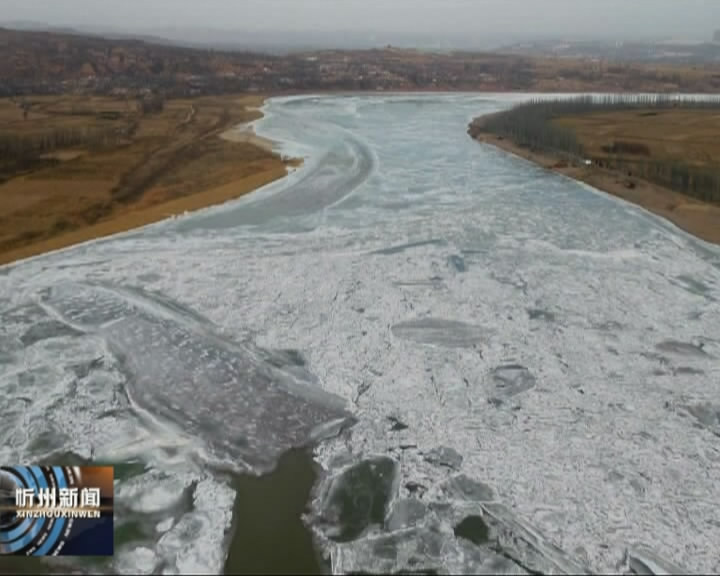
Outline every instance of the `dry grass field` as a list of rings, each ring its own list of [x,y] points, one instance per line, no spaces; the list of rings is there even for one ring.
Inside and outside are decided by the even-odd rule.
[[[26,119],[18,104],[7,99],[0,100],[0,140],[53,141],[50,152],[30,154],[20,162],[0,158],[0,264],[160,220],[171,215],[226,201],[285,175],[287,163],[271,151],[249,142],[234,142],[219,136],[230,127],[259,118],[262,96],[228,96],[166,101],[161,112],[141,114],[133,100],[67,95],[69,96],[29,98],[31,105]]]
[[[603,148],[611,146],[615,142],[627,142],[636,143],[647,147],[649,154],[639,156],[637,160],[642,161],[645,157],[661,161],[675,161],[720,171],[720,110],[682,109],[667,109],[665,110],[628,110],[605,112],[598,112],[556,119],[555,122],[572,129],[589,155],[595,158],[609,155]]]

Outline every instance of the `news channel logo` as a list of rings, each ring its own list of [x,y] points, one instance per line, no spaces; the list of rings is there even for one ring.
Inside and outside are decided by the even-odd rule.
[[[0,468],[0,555],[27,556],[111,556],[114,550],[113,529],[114,513],[113,509],[114,497],[113,490],[114,472],[112,467],[4,466]]]

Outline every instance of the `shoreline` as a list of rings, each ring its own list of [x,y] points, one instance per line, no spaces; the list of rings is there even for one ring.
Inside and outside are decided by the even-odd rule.
[[[240,125],[229,129],[219,135],[219,137],[227,141],[235,143],[245,143],[250,144],[271,153],[275,151],[277,143],[267,138],[257,135],[253,127],[251,126]]]
[[[383,90],[369,89],[330,89],[308,90],[275,90],[267,98],[303,96],[313,97],[329,95],[333,96],[344,95],[353,96],[388,95],[427,94],[455,94],[478,95],[530,95],[537,94],[545,96],[560,95],[613,94],[624,95],[655,94],[687,96],[709,96],[718,95],[715,91],[667,90],[660,91],[646,90],[630,90],[622,88],[607,86],[588,86],[584,87],[570,87],[566,89],[541,87],[542,88],[503,89],[499,87],[461,88],[444,87],[406,88],[396,88]]]
[[[250,146],[275,157],[265,162],[257,169],[248,174],[183,195],[158,195],[158,188],[152,186],[144,191],[138,200],[99,220],[58,234],[36,240],[27,244],[0,251],[0,268],[16,264],[26,259],[73,247],[77,245],[133,230],[202,209],[223,204],[239,198],[288,175],[292,169],[302,165],[302,159],[284,158],[276,150],[276,143],[255,133],[250,121],[229,126],[223,126],[195,138],[191,144],[197,144],[209,138],[216,138],[227,145]],[[258,106],[244,106],[245,110],[252,113],[255,121],[263,116],[262,109],[270,95],[242,95],[236,98],[237,105],[243,107],[243,98],[257,100]],[[27,177],[19,176],[13,180],[20,180]]]
[[[275,170],[271,170],[193,194],[145,207],[140,207],[130,210],[116,217],[101,221],[59,236],[46,239],[0,254],[0,268],[16,265],[24,260],[71,248],[75,246],[137,229],[182,215],[187,212],[192,212],[226,203],[239,198],[288,175],[287,167]]]
[[[602,192],[636,205],[673,224],[685,232],[708,243],[720,246],[720,206],[700,201],[672,190],[636,177],[631,178],[619,171],[595,166],[575,166],[568,164],[559,156],[533,151],[495,134],[484,132],[478,124],[473,121],[469,133],[474,140],[522,158],[543,168],[568,177],[588,185]]]
[[[45,239],[0,254],[0,268],[17,264],[26,259],[73,247],[88,242],[134,230],[194,211],[219,205],[239,198],[288,175],[288,170],[286,166],[281,168],[273,169],[183,197],[173,199],[146,207],[137,207],[115,217],[80,228],[59,236]]]

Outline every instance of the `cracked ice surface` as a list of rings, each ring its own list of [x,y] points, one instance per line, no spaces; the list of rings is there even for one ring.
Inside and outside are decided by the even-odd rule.
[[[233,495],[205,464],[212,457],[241,459],[247,466],[265,467],[283,451],[344,414],[336,398],[343,399],[358,422],[316,450],[330,480],[361,459],[386,453],[398,462],[399,480],[386,527],[373,525],[354,542],[337,543],[318,537],[337,570],[408,569],[401,563],[422,552],[440,570],[522,572],[526,569],[616,571],[625,557],[645,565],[679,565],[694,572],[720,571],[716,551],[720,536],[720,407],[720,252],[631,206],[469,139],[464,130],[472,117],[511,104],[515,96],[389,96],[300,98],[273,101],[257,131],[285,144],[284,153],[308,155],[304,168],[240,201],[106,240],[21,263],[0,273],[0,380],[4,461],[21,461],[60,449],[86,456],[92,447],[99,454],[141,455],[152,466],[128,483],[146,482],[157,487],[204,482],[222,497],[200,502],[198,494],[180,503],[168,497],[166,512],[148,508],[154,525],[177,517],[170,532],[150,535],[123,551],[117,569],[217,571]],[[503,556],[454,537],[452,528],[466,516],[486,518],[491,528],[525,543],[507,566]],[[264,410],[271,398],[290,398],[295,394],[303,410],[278,414],[279,421],[238,421],[224,437],[218,418],[246,406]],[[459,472],[497,498],[494,508],[442,487]],[[207,398],[156,386],[163,372],[213,390]],[[425,518],[403,518],[409,497],[419,499]],[[166,368],[153,364],[151,348],[168,351]],[[228,384],[248,373],[251,388],[238,391]],[[652,550],[641,561],[625,550]],[[206,540],[192,545],[199,526]]]

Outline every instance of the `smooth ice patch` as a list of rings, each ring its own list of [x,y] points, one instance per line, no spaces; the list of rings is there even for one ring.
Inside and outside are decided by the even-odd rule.
[[[487,331],[477,326],[458,321],[433,318],[410,320],[396,324],[392,328],[392,332],[396,337],[423,344],[427,344],[453,348],[460,348],[471,347],[487,340]]]

